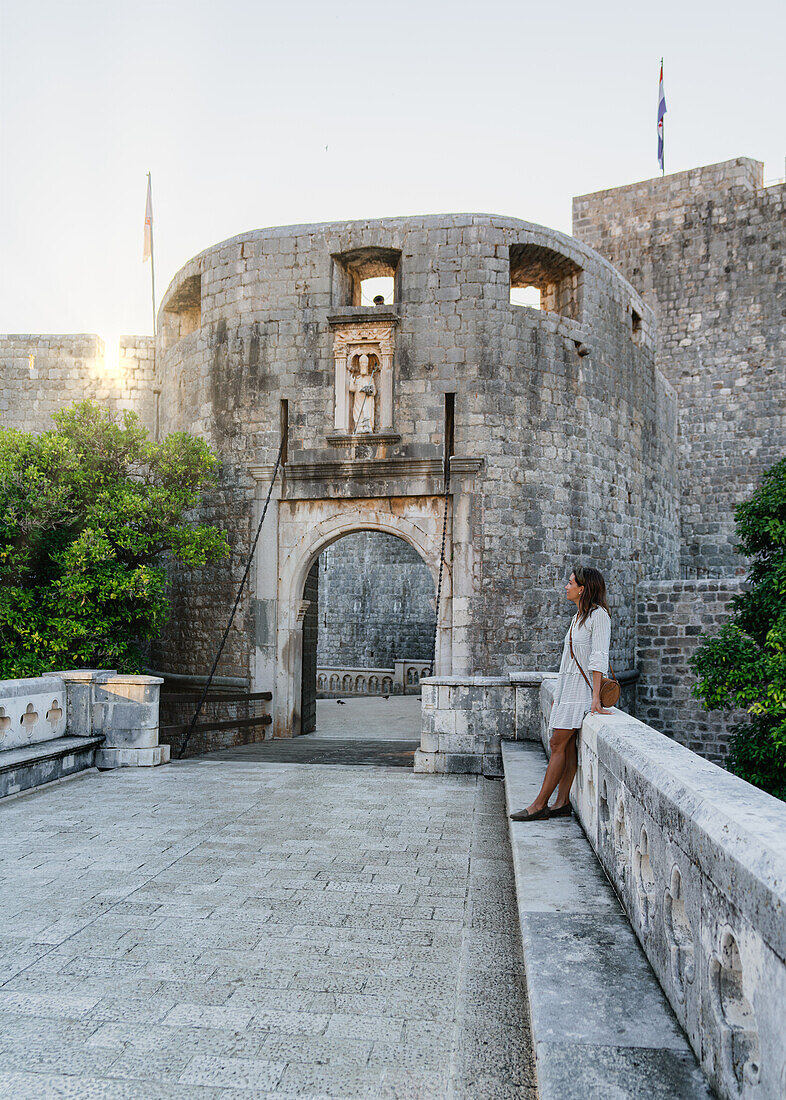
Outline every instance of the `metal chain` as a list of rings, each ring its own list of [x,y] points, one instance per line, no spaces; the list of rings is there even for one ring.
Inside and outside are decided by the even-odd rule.
[[[286,439],[282,436],[280,445],[263,510],[246,564],[243,576],[240,583],[230,617],[219,646],[207,681],[183,742],[178,752],[178,760],[182,758],[203,707],[224,648],[249,575],[253,559],[258,543],[280,465]]]

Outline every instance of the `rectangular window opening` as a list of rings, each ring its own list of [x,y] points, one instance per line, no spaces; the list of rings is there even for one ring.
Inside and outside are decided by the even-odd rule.
[[[351,307],[369,309],[392,305],[400,301],[400,250],[381,247],[366,247],[332,255],[332,306],[337,307]]]
[[[580,320],[582,309],[582,270],[572,258],[543,245],[532,243],[514,243],[509,246],[510,304],[514,306],[523,306],[561,315],[574,320]]]
[[[361,306],[374,306],[379,307],[394,304],[395,280],[393,276],[381,276],[365,279],[360,282],[360,288]]]
[[[185,279],[169,297],[162,313],[163,340],[164,346],[167,350],[181,339],[198,330],[201,325],[201,275],[195,275]]]

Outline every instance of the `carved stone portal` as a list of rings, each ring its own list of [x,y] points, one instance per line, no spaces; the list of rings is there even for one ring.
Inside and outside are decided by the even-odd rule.
[[[335,431],[352,435],[367,435],[391,430],[393,426],[393,366],[395,318],[360,321],[334,322],[335,408]]]

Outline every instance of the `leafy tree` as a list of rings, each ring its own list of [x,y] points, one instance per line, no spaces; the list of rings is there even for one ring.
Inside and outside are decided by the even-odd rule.
[[[38,435],[0,428],[0,678],[31,676],[64,667],[112,667],[127,672],[139,671],[145,644],[158,635],[168,613],[166,561],[173,558],[192,568],[222,559],[229,551],[226,536],[212,526],[191,523],[185,514],[197,504],[201,489],[215,483],[218,462],[204,441],[183,433],[174,433],[160,443],[152,443],[133,412],[117,417],[89,402],[80,403],[55,414],[56,429]]]
[[[786,799],[786,457],[766,472],[753,496],[734,510],[741,552],[751,559],[747,590],[732,600],[732,615],[715,638],[703,640],[690,662],[699,679],[693,692],[710,709],[746,708],[751,716],[750,721],[733,727],[728,769],[780,798]]]

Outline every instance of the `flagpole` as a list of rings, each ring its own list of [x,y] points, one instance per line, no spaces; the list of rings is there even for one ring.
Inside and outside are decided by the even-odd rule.
[[[663,151],[662,162],[662,177],[665,177],[665,115],[661,118],[662,138],[663,143],[662,147]],[[661,59],[661,75],[663,72],[663,56]]]
[[[152,219],[151,217],[150,226],[150,244],[151,278],[152,310],[152,331],[154,343],[154,369],[155,367],[155,351],[156,329],[155,283],[154,262],[154,237]],[[151,178],[151,173],[148,171],[148,187],[150,192],[152,187]]]

